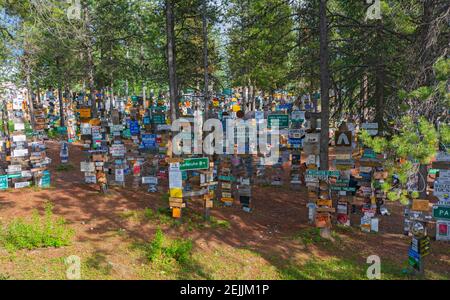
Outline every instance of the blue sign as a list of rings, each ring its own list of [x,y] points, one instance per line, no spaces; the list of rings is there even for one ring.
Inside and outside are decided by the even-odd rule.
[[[139,135],[140,133],[140,129],[139,122],[137,121],[129,121],[130,134],[133,135]]]
[[[157,147],[157,143],[156,142],[157,136],[154,134],[143,134],[142,137],[142,147],[145,149],[153,149]]]
[[[143,118],[143,124],[146,125],[150,125],[151,124],[151,120],[149,116],[147,116]]]
[[[420,260],[420,254],[412,249],[413,248],[409,248],[409,252],[408,253],[409,257],[412,257],[417,260]]]

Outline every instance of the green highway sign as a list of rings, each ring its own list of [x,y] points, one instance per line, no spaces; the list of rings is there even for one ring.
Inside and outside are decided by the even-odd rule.
[[[441,219],[450,220],[450,206],[434,206],[433,209],[433,217],[436,219]]]
[[[289,115],[269,115],[268,118],[268,128],[272,128],[272,124],[273,126],[275,122],[275,120],[278,120],[278,126],[280,129],[283,128],[288,128],[289,126]]]
[[[209,158],[192,158],[188,159],[185,159],[180,165],[180,170],[183,171],[200,170],[209,169]]]

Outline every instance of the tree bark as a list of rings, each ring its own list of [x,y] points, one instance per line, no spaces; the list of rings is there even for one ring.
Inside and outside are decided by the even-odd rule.
[[[208,62],[208,37],[207,24],[208,26],[207,19],[207,0],[203,0],[202,26],[203,36],[203,42],[204,76],[204,104],[205,119],[206,121],[209,117],[209,104],[210,100],[209,93],[209,72],[208,67],[209,69]]]
[[[93,43],[91,34],[90,29],[91,25],[91,21],[88,6],[85,6],[83,10],[84,10],[85,26],[86,37],[85,46],[87,62],[87,70],[88,83],[90,92],[91,104],[91,111],[93,118],[97,118],[97,108],[95,96],[95,69],[93,53]]]
[[[330,85],[328,41],[328,24],[326,11],[327,7],[327,0],[320,0],[320,6],[319,10],[320,18],[320,53],[321,93],[321,128],[320,151],[320,170],[329,170],[329,160],[328,156],[329,152],[328,145],[329,147],[329,89]]]
[[[172,122],[177,119],[179,114],[178,101],[178,86],[176,70],[176,55],[175,36],[174,21],[175,23],[173,5],[173,0],[166,0],[166,24],[167,46],[167,57],[169,77],[170,100],[171,108],[171,118]]]

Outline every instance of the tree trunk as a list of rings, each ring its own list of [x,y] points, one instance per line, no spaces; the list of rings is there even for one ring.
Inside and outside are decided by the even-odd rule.
[[[203,36],[203,41],[204,75],[204,104],[205,119],[206,121],[209,117],[209,104],[210,100],[209,93],[209,74],[208,67],[209,69],[208,62],[208,47],[207,14],[207,0],[203,0],[202,26]]]
[[[31,126],[34,131],[35,120],[34,117],[34,106],[32,98],[32,93],[31,75],[31,71],[29,67],[30,66],[27,66],[26,75],[27,95],[27,99],[30,110],[30,116]]]
[[[174,21],[173,0],[166,0],[166,24],[167,46],[167,57],[169,76],[170,99],[171,109],[171,118],[172,122],[177,119],[179,114],[178,101],[178,92],[176,68],[176,53],[175,38]]]
[[[321,88],[321,128],[320,151],[320,166],[321,170],[329,170],[329,160],[328,156],[329,152],[328,145],[329,147],[329,88],[330,84],[328,42],[328,24],[326,12],[327,6],[327,0],[320,0],[320,49],[320,58]]]
[[[89,10],[87,6],[85,6],[84,9],[85,25],[85,29],[87,33],[87,38],[85,47],[87,60],[87,70],[88,83],[90,92],[91,104],[91,109],[92,117],[95,118],[97,117],[97,108],[95,96],[95,79],[94,77],[95,69],[93,53],[93,45],[92,38],[90,30],[91,22]]]
[[[60,64],[59,57],[57,57],[56,60],[56,65],[58,76],[58,97],[60,109],[60,127],[64,127],[64,106],[63,99],[61,82],[62,78],[62,74]]]

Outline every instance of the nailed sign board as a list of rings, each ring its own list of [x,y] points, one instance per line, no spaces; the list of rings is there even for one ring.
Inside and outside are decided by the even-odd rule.
[[[434,183],[434,188],[433,195],[439,198],[441,201],[450,199],[450,182],[440,182],[439,180]]]
[[[18,150],[14,150],[13,153],[13,157],[24,157],[28,155],[28,149],[20,149]]]
[[[116,169],[115,172],[115,181],[118,182],[124,182],[125,180],[124,170],[122,169]]]
[[[378,134],[378,123],[363,123],[362,125],[362,129],[366,130],[369,134],[369,135],[374,136]]]
[[[147,177],[142,177],[142,183],[144,184],[157,185],[158,183],[158,178],[156,177],[151,176]]]
[[[18,136],[13,136],[13,142],[25,142],[26,140],[26,136],[24,135],[16,135]]]
[[[80,164],[80,168],[81,172],[95,172],[95,164],[92,162],[81,162]]]
[[[268,128],[272,128],[272,125],[274,125],[277,119],[278,121],[278,128],[288,128],[289,126],[289,115],[269,115],[268,118]]]
[[[351,131],[337,131],[335,135],[335,143],[336,147],[350,147],[352,144],[352,135]]]
[[[180,165],[180,170],[183,171],[196,170],[200,170],[209,169],[209,158],[191,158],[189,159],[185,159]]]
[[[23,188],[28,187],[31,185],[31,182],[27,182],[29,181],[25,182],[16,182],[15,185],[15,189],[19,189]]]
[[[433,217],[436,219],[441,219],[450,220],[450,206],[444,206],[438,205],[433,207]]]

